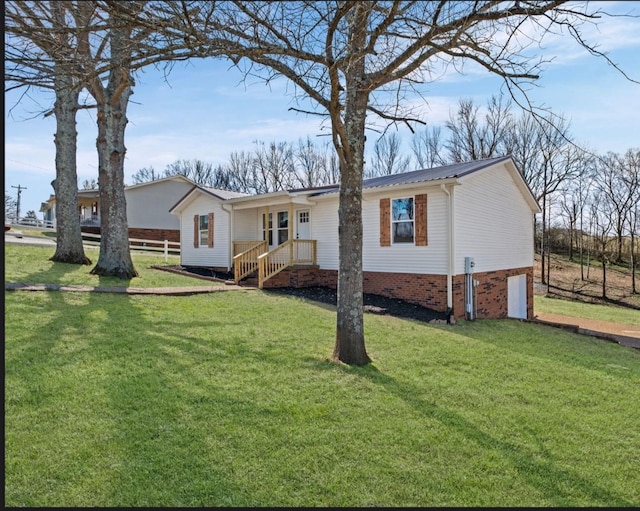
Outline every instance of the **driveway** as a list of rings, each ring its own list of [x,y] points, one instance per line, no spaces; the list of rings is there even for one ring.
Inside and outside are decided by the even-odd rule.
[[[31,245],[37,245],[56,246],[56,239],[40,236],[35,236],[23,234],[23,232],[12,228],[11,230],[5,232],[5,243],[15,243]]]
[[[579,318],[550,313],[536,313],[534,321],[570,329],[578,333],[584,334],[616,342],[622,345],[640,349],[640,327],[635,325],[623,324],[586,318]]]

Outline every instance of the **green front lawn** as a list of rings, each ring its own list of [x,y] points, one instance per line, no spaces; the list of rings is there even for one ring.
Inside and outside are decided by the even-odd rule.
[[[11,507],[372,506],[637,507],[640,503],[640,351],[546,326],[511,320],[481,320],[438,326],[366,313],[367,350],[374,363],[360,369],[329,362],[335,336],[335,310],[303,300],[264,292],[243,290],[181,297],[62,292],[5,292],[5,505]],[[41,283],[71,278],[75,268],[62,273],[44,260],[28,260]],[[7,269],[16,263],[6,258]]]

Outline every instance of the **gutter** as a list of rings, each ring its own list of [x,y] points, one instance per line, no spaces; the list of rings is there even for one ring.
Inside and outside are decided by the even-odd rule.
[[[227,212],[230,216],[230,220],[228,223],[229,227],[228,238],[229,242],[228,243],[228,258],[227,271],[230,272],[232,265],[231,263],[233,259],[233,239],[232,239],[234,223],[234,210],[231,204],[231,210],[225,209],[225,204],[221,202],[220,206],[223,211]]]
[[[447,276],[447,305],[448,311],[452,310],[453,297],[452,294],[452,277],[454,270],[454,219],[454,195],[453,197],[454,188],[451,186],[451,191],[447,190],[446,185],[441,183],[440,188],[448,196],[448,209],[449,207],[448,216],[449,223],[448,242],[448,253]]]

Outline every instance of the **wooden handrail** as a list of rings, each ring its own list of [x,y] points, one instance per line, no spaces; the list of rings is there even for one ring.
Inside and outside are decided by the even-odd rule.
[[[237,284],[244,278],[254,272],[258,269],[258,260],[260,255],[268,251],[268,245],[266,241],[254,241],[251,247],[233,257],[234,277],[235,284]]]
[[[257,259],[258,267],[258,286],[261,290],[265,281],[271,278],[279,273],[283,270],[295,264],[316,264],[316,240],[288,240],[273,250],[260,255]]]

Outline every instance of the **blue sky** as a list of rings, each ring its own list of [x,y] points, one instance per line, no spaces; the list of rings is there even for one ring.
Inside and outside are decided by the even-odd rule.
[[[258,81],[241,83],[241,74],[226,62],[209,60],[175,65],[166,82],[161,72],[150,69],[139,75],[129,107],[126,137],[125,183],[132,184],[131,175],[141,168],[152,166],[161,173],[168,164],[180,159],[199,159],[216,165],[226,163],[232,151],[253,150],[255,141],[270,142],[294,142],[309,135],[320,144],[329,140],[327,129],[323,129],[318,118],[288,111],[294,104],[291,86],[283,79],[275,81],[268,87]],[[528,96],[536,106],[550,107],[555,113],[564,114],[571,122],[571,132],[579,142],[598,152],[623,152],[632,147],[640,148],[640,84],[629,82],[603,60],[589,55],[568,38],[549,40],[545,54],[555,57]],[[50,184],[55,177],[54,117],[33,117],[38,112],[52,105],[51,94],[32,91],[30,100],[26,99],[16,105],[20,93],[5,93],[5,190],[15,198],[18,184],[26,189],[21,194],[21,215],[33,209],[41,219],[40,205],[53,191]],[[499,92],[502,81],[473,66],[468,66],[463,74],[448,74],[423,88],[423,95],[427,102],[415,97],[410,99],[423,113],[423,119],[430,124],[442,124],[456,108],[460,98],[473,98],[476,104],[483,106],[491,95]],[[590,40],[599,42],[601,48],[635,80],[640,81],[640,18],[607,18],[597,32],[589,31]],[[78,180],[97,179],[95,111],[83,111],[78,114]],[[640,16],[640,2],[605,2],[604,7],[609,11],[625,11]],[[404,149],[409,154],[408,130],[402,129]],[[368,149],[377,138],[368,135]]]

